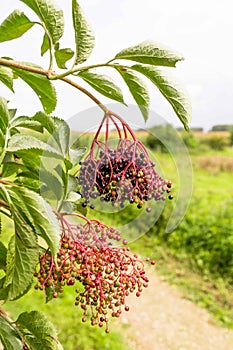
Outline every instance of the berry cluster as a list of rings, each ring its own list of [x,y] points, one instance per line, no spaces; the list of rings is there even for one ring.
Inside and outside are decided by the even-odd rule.
[[[81,165],[79,173],[77,177],[80,188],[80,193],[84,199],[83,206],[90,204],[90,208],[95,208],[91,200],[100,197],[101,201],[111,202],[114,207],[119,205],[122,209],[126,203],[136,204],[140,210],[146,201],[153,200],[165,200],[164,192],[170,193],[172,184],[171,182],[161,178],[154,168],[155,164],[152,163],[144,146],[135,136],[133,132],[127,124],[117,115],[105,115],[100,128],[102,127],[105,121],[107,131],[105,134],[106,137],[104,142],[98,140],[100,129],[97,132],[92,144],[91,151]],[[109,118],[117,128],[119,137],[119,141],[116,148],[109,147],[108,132],[108,128]],[[114,118],[120,119],[124,133],[124,138]],[[169,193],[169,199],[174,198]],[[128,139],[128,131],[131,135]],[[147,210],[149,213],[150,209],[148,206]]]
[[[130,254],[129,249],[125,247],[112,247],[112,239],[118,241],[121,239],[119,233],[103,224],[96,221],[87,220],[83,226],[79,225],[71,225],[62,215],[61,219],[63,235],[62,235],[60,248],[57,254],[56,263],[49,249],[40,257],[39,271],[34,275],[39,279],[34,288],[44,290],[47,295],[52,293],[53,298],[57,298],[59,294],[63,292],[65,285],[71,286],[80,281],[79,285],[76,290],[77,296],[76,295],[75,305],[79,305],[83,310],[83,316],[82,321],[85,322],[90,314],[92,325],[97,325],[101,327],[106,324],[106,332],[109,332],[108,324],[109,318],[109,314],[113,317],[119,317],[123,310],[128,311],[129,307],[126,303],[126,297],[131,293],[136,292],[136,296],[140,296],[143,288],[147,287],[149,281],[145,274],[143,262],[135,255]],[[123,244],[128,243],[123,239]]]

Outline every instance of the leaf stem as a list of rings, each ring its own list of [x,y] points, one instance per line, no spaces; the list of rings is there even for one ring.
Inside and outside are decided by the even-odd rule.
[[[45,76],[50,80],[53,80],[58,79],[67,83],[74,87],[86,95],[104,111],[104,113],[108,113],[108,111],[107,107],[98,100],[94,95],[84,88],[72,80],[66,77],[59,78],[59,74],[51,70],[45,70],[41,68],[36,67],[28,66],[19,62],[16,62],[12,60],[8,60],[6,59],[0,58],[0,65],[2,65],[14,68],[20,69],[37,74],[39,74]]]
[[[55,80],[60,79],[67,76],[71,74],[75,76],[78,76],[78,74],[75,75],[74,73],[78,73],[83,71],[95,68],[104,67],[116,68],[116,64],[109,64],[110,60],[109,62],[105,63],[96,64],[87,66],[77,67],[76,68],[72,67],[72,68],[64,72],[65,73],[58,74],[54,77],[49,78],[52,80]]]
[[[67,83],[76,88],[85,94],[91,99],[103,110],[105,114],[108,113],[108,108],[97,99],[94,95],[84,88],[72,80],[66,77],[59,79]]]
[[[50,58],[49,65],[49,70],[52,70],[53,68],[53,64],[54,56],[53,54],[54,48],[52,39],[48,31],[44,22],[40,23],[41,22],[34,22],[37,24],[41,25],[44,30],[46,35],[47,35],[49,43],[49,54]]]

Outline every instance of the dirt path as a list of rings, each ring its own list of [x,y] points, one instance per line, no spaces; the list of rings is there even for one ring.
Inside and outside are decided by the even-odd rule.
[[[192,302],[185,299],[180,291],[163,281],[155,273],[153,269],[149,269],[148,274],[150,278],[150,282],[149,286],[142,294],[141,298],[136,298],[135,296],[129,297],[129,303],[131,311],[122,315],[123,326],[129,340],[129,343],[134,350],[229,350],[233,350],[233,331],[214,325],[210,315],[205,311]]]

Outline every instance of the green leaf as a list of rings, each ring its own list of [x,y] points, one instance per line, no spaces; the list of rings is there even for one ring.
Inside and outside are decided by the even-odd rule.
[[[36,236],[32,229],[22,217],[19,210],[15,210],[14,206],[12,204],[11,209],[14,220],[15,228],[15,234],[10,241],[8,247],[7,260],[6,279],[4,287],[9,287],[7,299],[12,300],[21,296],[32,282],[33,276],[35,269],[36,264],[38,260],[38,249]]]
[[[67,197],[66,200],[68,202],[76,202],[80,200],[81,196],[81,195],[76,192],[71,191]]]
[[[40,181],[44,183],[46,186],[44,190],[45,191],[52,191],[58,200],[60,200],[60,198],[62,198],[64,190],[64,185],[62,184],[61,179],[57,176],[56,176],[47,170],[45,169],[41,169],[40,174]]]
[[[59,226],[58,221],[49,204],[38,194],[25,188],[21,187],[13,187],[7,189],[14,206],[13,209],[18,211],[22,217],[30,226],[34,228],[35,232],[43,238],[46,242],[50,248],[53,255],[55,256],[57,251],[59,247],[60,237],[60,230]]]
[[[40,122],[43,126],[50,134],[56,142],[60,150],[64,156],[65,156],[68,150],[70,135],[70,130],[68,124],[62,119],[55,117],[49,116],[41,112],[39,112],[32,118],[35,120]]]
[[[175,51],[166,48],[160,44],[148,41],[145,41],[137,45],[127,48],[118,53],[115,57],[115,59],[120,59],[131,60],[147,64],[159,66],[164,66],[175,67],[177,62],[184,59],[180,54]]]
[[[2,151],[1,148],[3,148],[5,141],[5,136],[2,130],[0,128],[0,151]]]
[[[34,148],[30,149],[16,151],[13,155],[12,153],[13,152],[7,152],[7,156],[11,158],[12,159],[12,155],[14,159],[13,164],[12,161],[13,160],[7,162],[10,163],[16,167],[18,164],[19,169],[26,171],[28,170],[35,173],[39,173],[39,170],[41,166],[41,159],[38,155],[42,154],[42,150],[32,149]],[[15,156],[17,157],[15,160]]]
[[[9,109],[10,120],[14,118],[16,114],[17,110],[18,109]]]
[[[7,101],[3,98],[0,95],[0,151],[4,151],[3,150],[4,147],[5,149],[5,140],[7,135],[7,129],[9,124],[10,116],[9,111],[7,107]],[[1,153],[0,155],[1,157]],[[2,150],[1,149],[2,147]]]
[[[31,28],[34,24],[34,23],[30,21],[26,15],[22,12],[18,10],[16,10],[10,14],[2,23],[0,26],[0,42],[8,41],[17,38],[21,36]]]
[[[21,116],[15,119],[11,122],[11,128],[17,127],[15,128],[18,128],[19,127],[31,129],[42,133],[43,131],[43,127],[40,122],[37,121],[30,117],[25,116]]]
[[[50,46],[49,45],[49,39],[47,34],[45,33],[43,37],[43,41],[41,47],[41,56],[42,56],[48,51]]]
[[[20,0],[24,3],[30,7],[37,15],[45,26],[52,40],[53,44],[56,44],[62,36],[63,35],[64,27],[63,11],[55,6],[54,2],[50,0]]]
[[[7,105],[7,103],[6,99],[5,99],[0,96],[0,130],[4,133],[5,133],[7,128],[9,124],[10,117]]]
[[[71,59],[74,55],[74,51],[69,48],[65,48],[63,49],[59,49],[55,51],[55,56],[57,64],[58,67],[62,69],[66,69],[66,62]]]
[[[146,86],[144,82],[131,70],[127,68],[120,66],[114,66],[121,75],[128,87],[132,95],[141,111],[145,121],[147,121],[149,112],[149,106],[150,100],[148,91]]]
[[[20,186],[28,188],[28,189],[33,191],[37,193],[40,193],[40,189],[41,183],[37,180],[31,179],[25,176],[26,177],[18,177],[14,180],[14,184]]]
[[[1,241],[0,244],[0,269],[5,270],[6,266],[7,250],[5,246]]]
[[[37,171],[23,171],[21,172],[17,172],[19,173],[15,176],[20,177],[26,177],[30,179],[38,180],[39,182],[39,175]]]
[[[79,73],[78,76],[80,77],[93,87],[94,89],[103,95],[111,99],[115,100],[119,102],[124,103],[123,96],[121,91],[119,87],[115,85],[113,81],[109,77],[102,75],[98,74],[93,70],[87,70]]]
[[[18,334],[12,325],[11,326],[12,321],[8,317],[4,316],[0,313],[0,342],[4,347],[5,350],[23,350],[23,345],[21,339],[20,339]]]
[[[55,298],[53,298],[53,293],[56,291],[54,286],[49,286],[49,287],[45,289],[45,291],[46,303],[47,303]]]
[[[149,79],[150,79],[152,83],[156,85],[157,87],[173,108],[178,117],[183,124],[186,130],[189,130],[188,124],[191,119],[192,109],[189,97],[187,93],[181,85],[176,81],[170,77],[168,77],[160,70],[155,67],[151,66],[137,65],[131,66],[131,68],[141,73]]]
[[[43,153],[43,156],[52,156],[56,158],[63,158],[63,155],[56,149],[52,147],[46,143],[33,136],[32,136],[25,134],[15,134],[10,138],[7,149],[8,152],[26,151],[27,150],[31,152],[32,156],[42,155]]]
[[[3,301],[7,300],[8,295],[9,291],[9,287],[11,286],[7,286],[6,288],[4,287],[6,279],[5,275],[4,277],[0,279],[0,300],[5,300]],[[1,341],[1,337],[0,339]]]
[[[38,311],[33,311],[29,312],[25,312],[20,314],[16,322],[18,325],[20,332],[22,332],[25,341],[31,349],[36,350],[59,350],[58,346],[60,346],[58,340],[57,334],[55,329],[51,322],[48,320],[44,314]]]
[[[19,77],[27,83],[34,91],[38,96],[43,107],[45,112],[49,114],[55,109],[57,100],[56,99],[56,92],[54,87],[51,82],[47,79],[47,77],[39,74],[35,74],[27,71],[15,68],[13,68],[13,70],[17,75]],[[31,63],[25,62],[22,63],[26,65],[33,67],[42,68]]]
[[[70,194],[68,193],[75,191],[75,192],[77,191],[78,181],[77,183],[77,178],[74,176],[69,175],[68,180],[68,185],[67,194]]]
[[[78,64],[82,63],[86,61],[90,55],[94,46],[94,36],[91,28],[89,24],[84,16],[80,7],[76,0],[72,0],[72,6],[73,24],[75,32],[76,52],[75,64]]]
[[[82,215],[87,216],[87,208],[86,207],[84,208],[81,203],[79,204],[77,204],[75,208],[77,212],[81,213]]]
[[[4,66],[0,66],[0,81],[4,84],[13,92],[14,92],[13,87],[13,71],[9,68]]]
[[[20,162],[19,164],[17,161],[10,160],[12,161],[6,161],[6,156],[3,163],[2,173],[2,177],[8,177],[14,175],[14,177],[17,173],[17,172],[26,167]],[[9,155],[9,154],[10,153],[6,154]]]
[[[69,151],[70,160],[71,160],[73,166],[76,166],[81,160],[87,149],[86,147],[80,147],[76,149],[74,149],[71,147]]]

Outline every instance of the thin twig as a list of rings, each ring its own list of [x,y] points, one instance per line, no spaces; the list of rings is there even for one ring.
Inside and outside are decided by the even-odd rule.
[[[100,107],[104,112],[104,113],[108,113],[108,111],[107,107],[98,100],[94,95],[84,88],[72,80],[66,77],[59,77],[59,74],[51,70],[47,70],[40,68],[32,66],[29,66],[25,64],[11,60],[3,59],[5,58],[0,58],[0,65],[23,70],[33,73],[45,76],[50,80],[61,80],[65,82],[74,87],[86,95]]]

